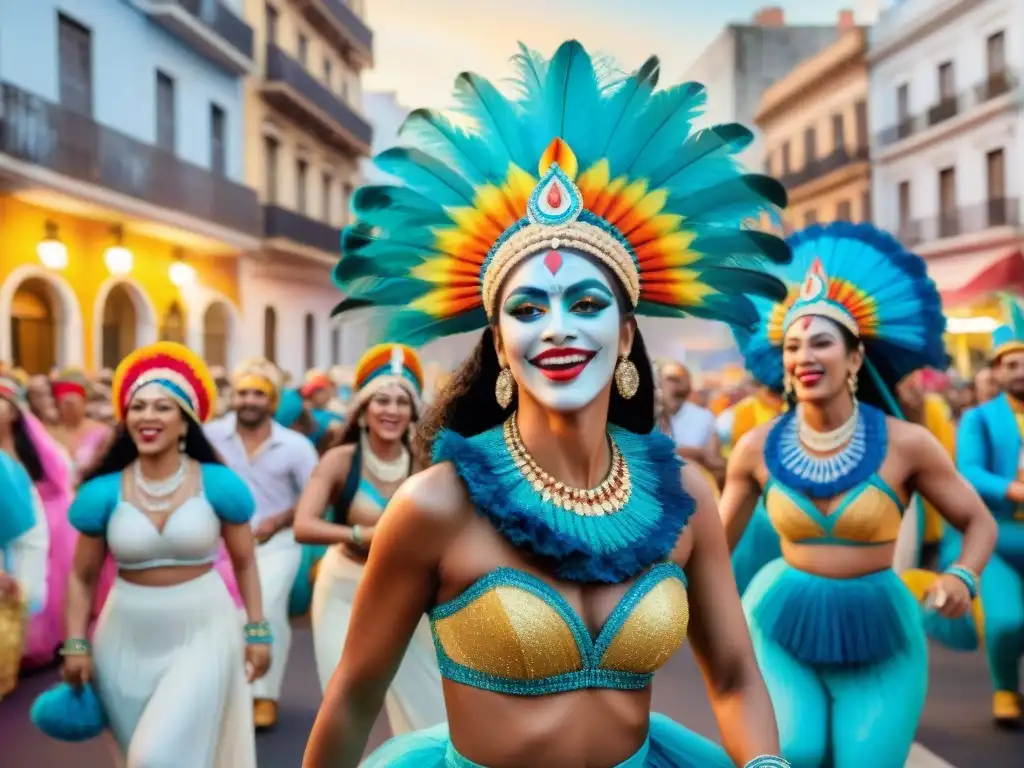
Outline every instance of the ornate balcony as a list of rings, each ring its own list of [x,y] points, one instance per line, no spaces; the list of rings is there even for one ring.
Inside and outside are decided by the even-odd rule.
[[[344,0],[293,0],[306,19],[317,29],[325,34],[338,48],[351,51],[364,66],[373,66],[373,33],[360,17],[348,5]]]
[[[867,147],[858,147],[851,149],[843,147],[834,151],[828,155],[805,164],[800,170],[791,172],[782,176],[779,180],[788,188],[800,186],[854,163],[865,162],[869,159],[869,151]]]
[[[340,255],[340,230],[326,223],[311,218],[303,214],[274,205],[263,206],[264,238],[285,240],[334,255]]]
[[[187,163],[153,145],[145,144],[96,122],[90,117],[65,108],[6,83],[0,83],[0,154],[21,162],[43,167],[58,174],[181,213],[193,216],[251,235],[258,235],[260,228],[258,200],[255,191],[202,168]]]
[[[308,125],[325,142],[348,152],[359,155],[369,155],[372,136],[372,129],[369,123],[340,97],[315,78],[296,60],[292,58],[274,44],[268,44],[267,49],[265,82],[261,85],[263,98],[276,109],[288,115],[302,125]]]
[[[206,57],[227,70],[239,74],[247,74],[252,70],[254,49],[252,28],[220,0],[137,0],[137,4],[147,12],[153,20]]]

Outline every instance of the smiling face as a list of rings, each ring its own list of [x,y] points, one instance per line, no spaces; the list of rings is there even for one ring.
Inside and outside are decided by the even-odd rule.
[[[582,409],[609,387],[619,355],[628,355],[635,326],[624,322],[613,288],[604,272],[586,257],[574,251],[563,250],[538,254],[524,261],[509,276],[500,297],[497,340],[499,360],[508,365],[517,384],[542,405],[554,411],[573,412]]]
[[[248,386],[244,386],[234,392],[232,398],[238,422],[243,426],[250,429],[254,429],[260,426],[272,416],[275,405],[271,396],[266,390]]]
[[[130,402],[125,418],[125,426],[140,455],[157,456],[165,452],[177,449],[177,443],[187,433],[187,422],[178,404],[159,385],[150,384],[139,389]]]
[[[407,391],[399,384],[390,384],[378,390],[366,403],[363,416],[367,429],[382,441],[391,442],[401,439],[408,429],[414,414],[412,399]]]
[[[786,332],[783,348],[783,367],[791,381],[797,401],[823,403],[829,402],[847,391],[849,374],[859,372],[863,357],[858,349],[848,352],[839,326],[824,317],[808,316],[795,320]]]

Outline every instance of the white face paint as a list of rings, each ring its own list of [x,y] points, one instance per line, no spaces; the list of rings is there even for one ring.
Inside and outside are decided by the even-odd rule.
[[[564,250],[541,253],[529,258],[512,273],[502,291],[499,306],[499,327],[508,364],[516,381],[540,403],[553,411],[574,412],[588,405],[610,382],[618,359],[622,317],[611,285],[601,270],[585,257],[573,251]]]
[[[783,348],[783,365],[799,400],[810,400],[831,396],[836,389],[845,385],[847,374],[847,359],[845,343],[838,326],[833,322],[821,316],[811,315],[796,319],[786,331]]]

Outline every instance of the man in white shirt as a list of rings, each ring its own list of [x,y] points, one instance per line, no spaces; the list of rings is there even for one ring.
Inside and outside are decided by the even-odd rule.
[[[715,417],[711,411],[689,400],[692,390],[691,377],[687,368],[680,363],[666,362],[659,368],[659,384],[663,405],[679,455],[685,459],[699,463],[713,472],[721,470],[720,444],[716,430]]]
[[[295,540],[292,527],[295,506],[318,461],[317,451],[305,436],[281,426],[273,420],[281,378],[275,366],[264,360],[252,360],[242,365],[234,377],[234,411],[209,424],[205,429],[208,439],[227,465],[246,481],[254,497],[256,509],[252,519],[253,533],[257,541],[257,564],[260,578],[264,614],[271,627],[273,638],[273,659],[268,673],[252,685],[256,728],[270,728],[277,722],[277,706],[291,643],[291,632],[288,613],[289,595],[301,563],[301,547]]]

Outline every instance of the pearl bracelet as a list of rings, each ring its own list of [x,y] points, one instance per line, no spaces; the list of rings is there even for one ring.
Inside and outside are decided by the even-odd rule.
[[[780,757],[767,755],[762,755],[755,758],[747,763],[745,768],[791,768],[791,764],[787,761]]]

